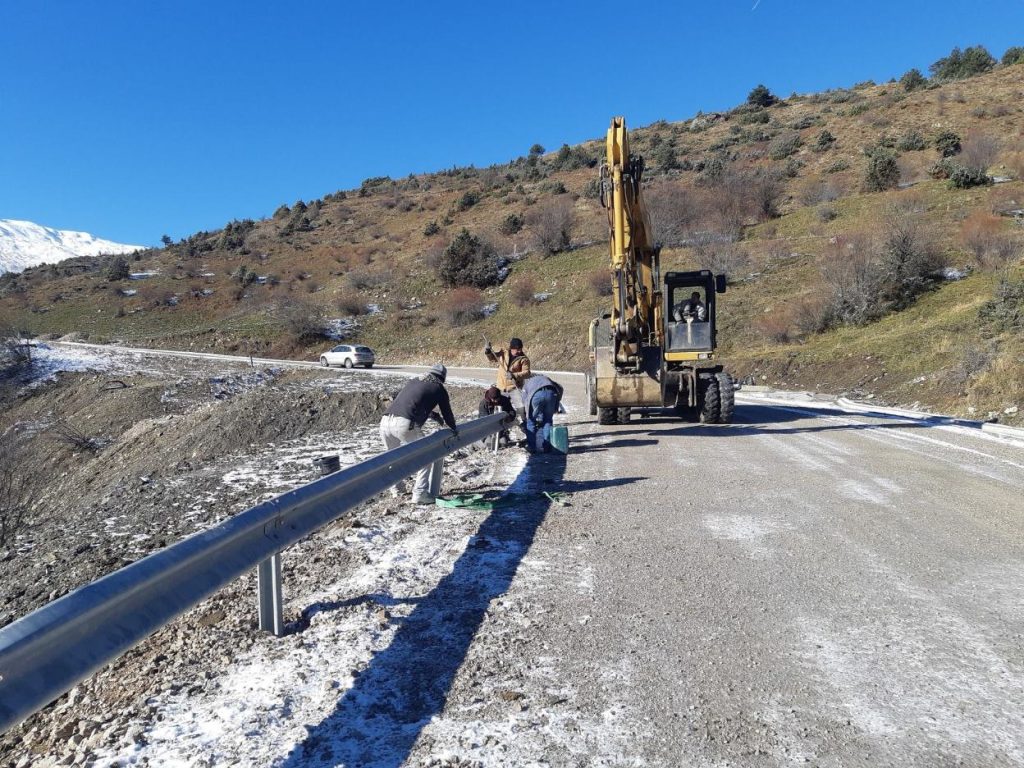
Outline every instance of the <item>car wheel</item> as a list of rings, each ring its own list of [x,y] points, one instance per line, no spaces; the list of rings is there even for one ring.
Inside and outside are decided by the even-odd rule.
[[[351,358],[346,358],[344,364],[345,368],[350,369],[353,367],[353,362]]]
[[[330,367],[328,361],[326,357],[322,357],[321,356],[320,361],[321,366],[325,368],[329,368]]]

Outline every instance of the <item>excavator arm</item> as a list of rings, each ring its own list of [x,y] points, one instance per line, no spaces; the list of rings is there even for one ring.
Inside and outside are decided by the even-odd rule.
[[[616,367],[639,370],[643,364],[641,347],[651,345],[660,346],[663,338],[662,295],[659,284],[660,259],[659,250],[650,240],[650,226],[641,188],[644,165],[641,157],[631,155],[624,117],[614,117],[607,135],[607,158],[601,169],[601,201],[608,213],[613,307],[610,322]]]

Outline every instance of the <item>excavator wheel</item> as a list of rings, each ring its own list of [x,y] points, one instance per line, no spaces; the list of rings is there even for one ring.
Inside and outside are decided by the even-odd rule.
[[[631,414],[631,408],[627,407],[618,408],[618,424],[628,424],[630,420]]]
[[[597,410],[598,422],[599,424],[606,425],[616,424],[618,421],[618,409],[614,408],[609,408],[599,407]]]
[[[713,377],[699,379],[698,389],[699,421],[704,424],[713,424],[718,422],[720,415],[720,400],[718,380]]]
[[[732,423],[735,406],[733,382],[729,374],[723,372],[715,375],[718,383],[719,399],[719,414],[718,423],[727,424]]]

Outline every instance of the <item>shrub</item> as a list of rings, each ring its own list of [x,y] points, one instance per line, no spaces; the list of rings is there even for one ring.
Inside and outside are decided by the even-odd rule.
[[[827,313],[830,323],[862,324],[880,315],[882,311],[877,299],[880,282],[878,269],[872,254],[870,240],[864,235],[855,235],[851,237],[838,237],[834,239],[824,253],[820,269],[827,291]]]
[[[610,273],[607,269],[597,269],[590,273],[588,279],[588,283],[591,289],[596,296],[603,297],[611,296],[613,291]]]
[[[533,234],[539,248],[543,254],[548,255],[567,250],[571,243],[571,235],[575,225],[576,216],[573,202],[566,195],[552,199],[547,203],[536,206],[528,212],[525,222]]]
[[[747,188],[758,216],[763,220],[779,217],[778,202],[785,189],[780,174],[767,171],[759,171],[751,177]]]
[[[791,328],[791,317],[788,309],[779,308],[758,316],[755,322],[756,329],[764,338],[777,343],[786,343],[792,339]]]
[[[666,142],[660,144],[649,153],[655,168],[663,172],[674,169],[678,167],[678,160],[673,146]]]
[[[838,218],[839,214],[834,206],[823,204],[816,209],[816,213],[819,220],[823,223],[828,223]]]
[[[439,260],[438,274],[442,282],[447,286],[474,286],[480,288],[496,285],[500,282],[498,260],[490,244],[473,235],[467,229],[463,229],[445,249]]]
[[[651,227],[650,236],[654,241],[670,247],[682,245],[695,219],[695,203],[690,192],[683,185],[673,182],[667,182],[652,187],[644,193]]]
[[[534,143],[530,148],[528,153],[531,158],[537,158],[543,155],[546,151],[544,147],[538,143]]]
[[[1003,278],[996,287],[993,298],[984,304],[979,310],[979,317],[990,325],[996,331],[1007,331],[1024,330],[1024,281],[1012,282]]]
[[[523,307],[535,304],[536,302],[534,298],[536,291],[534,280],[529,276],[525,276],[514,284],[511,291],[513,302],[519,307]]]
[[[301,299],[289,297],[280,299],[276,302],[275,311],[285,329],[299,341],[310,342],[324,338],[325,316],[323,308],[319,305]]]
[[[795,132],[788,132],[782,134],[773,141],[769,147],[769,155],[772,160],[782,160],[796,153],[798,149],[802,146],[802,141],[800,135]]]
[[[777,97],[769,91],[767,87],[760,83],[749,92],[747,99],[747,103],[754,106],[763,107],[767,107],[771,106],[779,101]]]
[[[978,132],[971,132],[963,142],[959,160],[963,166],[978,175],[984,176],[989,167],[994,163],[999,151],[999,141],[992,136]]]
[[[992,183],[992,179],[983,172],[976,169],[969,168],[959,163],[954,163],[949,174],[949,179],[948,184],[950,188],[963,189],[967,189]]]
[[[934,62],[930,67],[930,71],[935,79],[941,81],[948,81],[968,78],[989,71],[994,68],[996,61],[983,46],[979,45],[961,51],[958,47],[954,48],[949,55]]]
[[[457,210],[461,212],[467,210],[477,204],[480,200],[480,196],[478,192],[472,190],[468,190],[461,195],[456,204]]]
[[[442,230],[436,219],[432,220],[426,224],[423,230],[423,236],[430,237],[437,234]]]
[[[918,90],[927,86],[927,80],[918,69],[914,68],[909,70],[900,78],[899,82],[907,92]]]
[[[110,281],[119,281],[127,279],[130,275],[130,271],[128,262],[124,256],[117,256],[110,261],[107,271],[107,279]]]
[[[768,112],[762,109],[758,109],[746,113],[741,116],[740,121],[743,124],[767,124],[770,120],[770,116]]]
[[[947,130],[940,133],[935,137],[934,142],[936,148],[944,158],[955,156],[960,153],[962,146],[961,139],[959,135],[952,131]]]
[[[358,316],[366,313],[366,305],[359,293],[349,290],[341,293],[335,301],[335,305],[339,312],[344,316]]]
[[[902,207],[894,206],[886,212],[879,263],[881,271],[881,297],[889,303],[888,309],[901,309],[907,306],[931,284],[936,274],[946,263],[944,255],[929,235],[918,212]]]
[[[364,290],[382,287],[389,283],[389,277],[387,273],[366,268],[357,268],[349,271],[345,276],[348,283],[351,288],[357,290]]]
[[[568,171],[574,170],[585,167],[591,167],[595,166],[597,162],[597,158],[581,146],[570,147],[564,143],[550,163],[555,170]]]
[[[926,149],[927,143],[923,136],[918,132],[912,130],[900,137],[896,143],[896,149],[902,152],[917,151]]]
[[[882,147],[875,147],[867,151],[868,159],[865,180],[865,186],[868,191],[881,191],[894,188],[900,183],[900,170],[894,153],[889,149]]]
[[[477,321],[483,318],[485,305],[482,294],[478,289],[471,286],[461,286],[451,291],[447,296],[442,306],[442,313],[447,323],[452,327],[460,327]]]
[[[820,116],[816,115],[807,115],[800,118],[793,123],[791,127],[795,130],[804,130],[820,124],[823,122]]]
[[[1001,62],[1003,66],[1012,66],[1012,65],[1024,63],[1024,47],[1016,46],[1007,49],[1002,57]]]
[[[510,213],[505,216],[500,223],[498,228],[500,233],[506,236],[511,236],[521,231],[524,225],[524,219],[522,215],[515,213]]]
[[[837,173],[850,169],[849,163],[844,157],[836,160],[827,167],[826,166],[825,172],[830,174]]]

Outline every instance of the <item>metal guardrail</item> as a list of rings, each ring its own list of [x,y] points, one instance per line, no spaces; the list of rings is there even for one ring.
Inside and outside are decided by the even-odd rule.
[[[260,627],[281,635],[283,631],[279,553],[362,502],[422,468],[440,463],[447,454],[500,432],[505,415],[494,414],[460,425],[457,437],[445,429],[322,478],[242,512],[225,521],[84,586],[0,629],[0,733],[9,729],[207,597],[254,568],[258,568]],[[432,490],[440,490],[439,465],[432,475]]]

